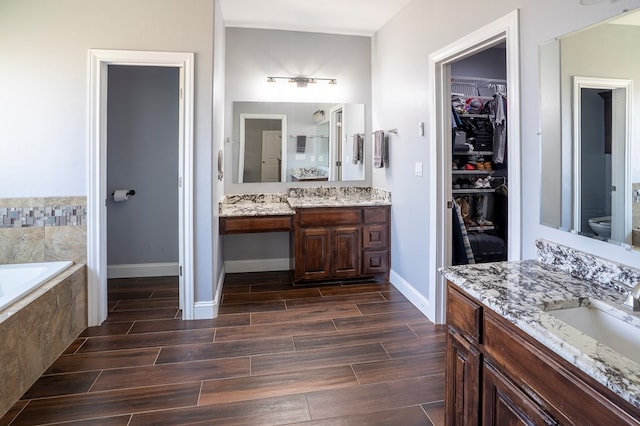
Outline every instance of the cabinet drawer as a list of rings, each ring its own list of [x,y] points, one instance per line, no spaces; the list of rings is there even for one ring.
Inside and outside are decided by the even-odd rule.
[[[481,306],[471,300],[449,285],[447,286],[447,324],[456,328],[477,342],[481,342],[482,318],[482,310]]]
[[[373,251],[363,251],[363,274],[374,274],[387,273],[389,269],[389,250],[377,250]]]
[[[389,223],[390,209],[387,205],[382,207],[369,207],[363,209],[364,219],[364,224],[371,223]]]
[[[291,229],[291,216],[259,216],[257,217],[221,217],[219,221],[221,234],[257,233],[260,232],[289,232]]]
[[[298,224],[303,227],[314,226],[325,226],[348,225],[356,225],[361,223],[361,212],[359,209],[339,208],[335,208],[315,209],[298,209],[296,213],[296,219]]]
[[[379,224],[375,225],[363,225],[363,249],[376,249],[380,250],[383,249],[388,249],[388,226],[385,224]]]

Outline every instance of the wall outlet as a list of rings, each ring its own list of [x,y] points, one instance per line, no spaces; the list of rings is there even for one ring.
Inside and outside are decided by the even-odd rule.
[[[419,177],[422,177],[423,175],[423,163],[421,162],[416,162],[415,165],[415,175]]]

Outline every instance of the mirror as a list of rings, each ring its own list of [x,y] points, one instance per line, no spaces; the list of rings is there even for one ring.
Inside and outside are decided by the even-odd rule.
[[[542,163],[541,224],[614,243],[640,247],[640,119],[640,56],[632,54],[640,43],[640,11],[636,11],[555,39],[540,46],[541,110],[541,159]]]
[[[356,134],[365,141],[365,104],[278,102],[233,102],[233,136],[230,144],[226,145],[225,150],[231,150],[232,166],[230,173],[233,183],[323,181],[356,181],[365,179],[365,143],[354,143]]]

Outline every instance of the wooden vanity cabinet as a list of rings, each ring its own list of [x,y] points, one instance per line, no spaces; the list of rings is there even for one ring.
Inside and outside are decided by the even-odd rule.
[[[640,410],[635,407],[553,352],[511,323],[465,294],[452,283],[447,283],[447,317],[448,331],[445,409],[446,425],[482,424],[487,425],[554,425],[558,424],[577,425],[640,425]]]
[[[361,278],[382,274],[388,279],[389,259],[389,223],[390,211],[389,206],[375,207],[304,208],[297,210],[294,216],[294,230],[293,239],[295,263],[294,281],[312,281]]]

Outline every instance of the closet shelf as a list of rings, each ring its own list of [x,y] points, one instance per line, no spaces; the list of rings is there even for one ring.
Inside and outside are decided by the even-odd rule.
[[[452,174],[455,175],[491,175],[495,172],[492,170],[489,171],[485,170],[468,170],[464,169],[466,170],[452,170]]]
[[[493,155],[493,151],[453,151],[453,155],[456,156],[468,156],[473,155],[484,156],[488,156]]]
[[[495,226],[491,225],[487,225],[489,226],[475,226],[467,227],[467,231],[486,231],[495,230]]]
[[[468,189],[452,189],[452,194],[471,194],[490,193],[494,193],[496,189],[492,188],[483,188],[481,189],[472,188]]]
[[[459,114],[457,115],[461,118],[476,118],[489,119],[492,117],[488,114],[482,114],[464,113]]]

